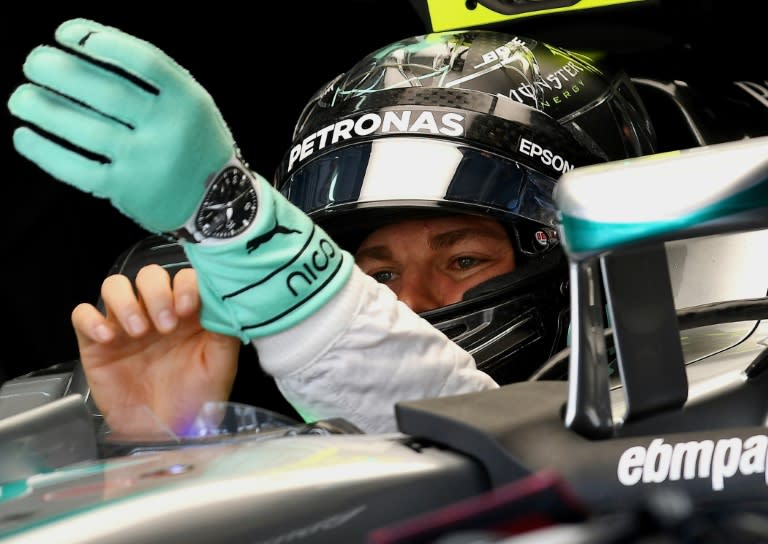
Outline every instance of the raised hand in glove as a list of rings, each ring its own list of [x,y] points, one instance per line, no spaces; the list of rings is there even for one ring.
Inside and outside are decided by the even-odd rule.
[[[115,207],[150,231],[177,235],[197,272],[202,303],[201,321],[207,329],[246,340],[282,331],[302,321],[323,305],[347,281],[353,265],[352,257],[343,251],[305,215],[241,163],[232,137],[210,95],[180,66],[154,45],[93,21],[78,19],[65,22],[56,31],[56,42],[75,53],[45,45],[32,50],[24,64],[24,73],[31,82],[18,87],[9,100],[10,112],[33,127],[19,127],[14,134],[15,149],[51,175],[82,190],[110,200]]]

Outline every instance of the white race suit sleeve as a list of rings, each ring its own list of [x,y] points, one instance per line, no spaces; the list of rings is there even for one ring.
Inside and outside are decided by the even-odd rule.
[[[303,417],[309,421],[338,417],[346,419],[368,433],[396,432],[394,404],[399,401],[466,393],[499,387],[491,377],[477,369],[473,357],[397,299],[389,288],[379,283],[355,266],[350,280],[328,304],[300,324],[277,334],[253,340],[263,369],[273,376],[281,392]]]

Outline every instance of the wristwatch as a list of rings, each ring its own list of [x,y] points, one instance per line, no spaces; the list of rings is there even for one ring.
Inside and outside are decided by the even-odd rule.
[[[225,241],[245,231],[255,218],[258,210],[258,197],[253,177],[247,169],[237,160],[231,161],[212,178],[207,187],[201,203],[192,218],[183,226],[172,233],[177,238],[193,242],[210,241]]]

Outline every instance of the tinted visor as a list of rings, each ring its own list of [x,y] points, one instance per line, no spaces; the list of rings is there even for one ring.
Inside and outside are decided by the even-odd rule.
[[[277,184],[279,190],[293,203],[307,213],[333,236],[354,230],[368,231],[385,223],[421,214],[471,213],[507,220],[525,219],[550,227],[555,227],[556,210],[552,197],[555,180],[517,162],[458,142],[431,138],[398,136],[366,141],[335,149],[310,161]]]

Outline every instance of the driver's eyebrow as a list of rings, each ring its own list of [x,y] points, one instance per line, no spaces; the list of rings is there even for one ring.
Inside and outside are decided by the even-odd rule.
[[[386,246],[380,245],[378,246],[373,246],[357,251],[354,257],[356,261],[365,258],[380,260],[392,260],[392,251]]]
[[[438,234],[430,239],[429,244],[430,249],[436,250],[450,247],[459,242],[468,238],[482,237],[500,241],[508,241],[507,234],[491,228],[479,227],[471,227],[469,228],[459,229]]]
[[[429,248],[433,250],[448,248],[457,243],[468,238],[486,238],[504,242],[509,241],[506,233],[487,227],[470,227],[444,232],[436,235],[431,238],[428,243]],[[355,260],[357,261],[365,258],[384,261],[393,259],[391,249],[385,245],[377,245],[358,250],[355,254]]]

